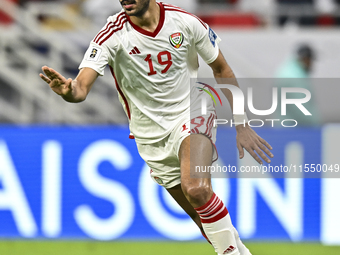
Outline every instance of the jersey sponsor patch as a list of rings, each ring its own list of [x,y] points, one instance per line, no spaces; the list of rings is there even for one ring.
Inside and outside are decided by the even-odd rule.
[[[217,36],[214,31],[210,28],[209,29],[209,38],[211,42],[214,47],[216,46],[216,42]]]
[[[98,61],[99,58],[101,54],[102,51],[103,50],[97,47],[92,47],[90,52],[87,58],[85,59],[89,61],[94,61],[94,62]]]
[[[183,43],[184,39],[184,37],[183,33],[178,32],[176,33],[175,33],[171,35],[170,34],[169,40],[171,45],[177,49],[181,47]]]

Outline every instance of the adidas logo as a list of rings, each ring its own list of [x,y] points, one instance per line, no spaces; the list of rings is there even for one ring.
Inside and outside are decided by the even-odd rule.
[[[131,55],[134,54],[141,54],[141,53],[137,47],[135,46],[131,51],[129,54]]]
[[[236,248],[231,245],[223,252],[223,254],[227,254],[233,252]]]

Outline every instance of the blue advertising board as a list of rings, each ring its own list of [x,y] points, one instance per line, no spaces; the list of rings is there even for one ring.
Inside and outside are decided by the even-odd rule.
[[[200,231],[163,189],[149,178],[149,169],[139,155],[134,140],[128,139],[129,131],[127,127],[109,126],[61,127],[32,126],[14,127],[0,127],[0,238],[46,238],[111,240],[115,239],[136,240],[192,240],[201,238]],[[332,195],[340,185],[337,179],[324,179],[321,172],[319,178],[246,178],[213,178],[214,190],[222,199],[228,208],[234,224],[243,239],[264,240],[322,241],[326,243],[338,243],[340,239],[335,228],[339,221],[328,212],[340,207],[339,202],[334,203]],[[339,127],[329,129],[258,129],[258,133],[272,144],[275,157],[271,162],[272,166],[286,165],[323,164],[336,164],[333,159],[325,159],[324,154],[334,148],[333,140],[328,138],[327,133],[340,137]],[[252,159],[239,160],[235,142],[235,132],[230,129],[220,129],[218,135],[219,164],[235,166],[239,169]],[[301,173],[300,177],[309,177],[307,173]]]

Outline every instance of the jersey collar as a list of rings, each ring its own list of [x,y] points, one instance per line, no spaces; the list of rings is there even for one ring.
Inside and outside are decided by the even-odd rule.
[[[165,11],[164,6],[160,3],[157,2],[160,8],[160,19],[157,27],[155,31],[154,32],[150,32],[146,30],[145,30],[140,27],[136,25],[131,21],[129,16],[127,14],[126,16],[129,22],[134,29],[140,33],[151,37],[156,37],[162,28],[164,23],[165,17]]]

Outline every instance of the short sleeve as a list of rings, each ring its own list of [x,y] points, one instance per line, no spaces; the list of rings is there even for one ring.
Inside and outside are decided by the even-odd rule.
[[[80,69],[87,67],[88,67],[94,70],[100,75],[104,75],[104,70],[109,61],[109,53],[105,45],[99,45],[93,42],[91,42],[89,48],[88,48],[80,65],[79,68]]]
[[[196,49],[198,53],[207,64],[209,64],[216,60],[216,57],[217,59],[219,53],[219,49],[218,44],[221,40],[215,32],[205,23],[197,19],[196,18],[196,22],[194,24],[194,28],[193,30]]]

